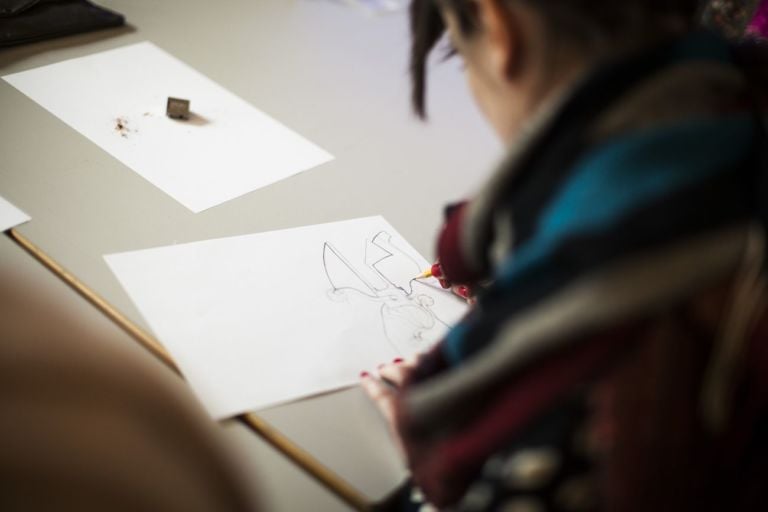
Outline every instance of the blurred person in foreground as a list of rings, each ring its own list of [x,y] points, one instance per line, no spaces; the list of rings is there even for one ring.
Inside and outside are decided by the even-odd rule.
[[[716,35],[695,29],[696,0],[414,0],[411,7],[413,100],[417,113],[424,115],[428,56],[445,34],[464,65],[469,88],[480,109],[507,147],[507,154],[487,183],[466,202],[449,207],[436,249],[446,285],[467,287],[475,293],[473,309],[434,349],[411,362],[386,365],[362,378],[362,385],[386,416],[411,470],[411,479],[379,507],[386,510],[621,511],[768,510],[768,320],[765,307],[765,230],[768,219],[768,145],[766,137],[766,62],[764,48],[732,46]]]
[[[3,512],[80,511],[242,512],[259,510],[215,423],[205,413],[179,378],[166,368],[150,360],[136,347],[124,345],[108,337],[115,329],[93,309],[93,315],[107,324],[107,329],[99,321],[84,323],[73,303],[82,299],[65,289],[68,300],[60,301],[36,289],[7,262],[0,261],[0,478],[0,508]],[[58,286],[54,276],[45,276]]]

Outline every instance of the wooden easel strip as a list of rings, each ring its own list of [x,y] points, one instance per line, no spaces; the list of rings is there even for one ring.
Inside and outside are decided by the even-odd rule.
[[[163,363],[177,374],[182,375],[171,357],[160,343],[133,323],[96,293],[87,287],[72,274],[45,253],[24,236],[14,229],[10,229],[7,234],[27,252],[51,271],[84,298],[98,309]]]
[[[7,235],[33,257],[104,314],[118,326],[170,369],[181,377],[178,367],[171,356],[155,338],[133,323],[128,318],[82,282],[15,229],[7,230]],[[352,508],[359,511],[369,511],[371,507],[367,499],[349,484],[258,416],[249,412],[235,417],[241,422]]]

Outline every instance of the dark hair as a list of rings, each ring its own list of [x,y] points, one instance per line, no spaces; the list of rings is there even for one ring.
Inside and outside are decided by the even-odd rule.
[[[497,0],[501,2],[524,2],[538,12],[550,33],[585,52],[605,48],[607,43],[617,46],[624,43],[652,40],[664,35],[690,28],[697,16],[700,0]],[[450,9],[456,16],[463,35],[470,35],[477,28],[477,18],[472,0],[412,0],[410,8],[410,20],[412,41],[410,67],[412,83],[412,101],[415,112],[421,117],[425,117],[426,72],[428,56],[445,31],[445,26],[440,12],[441,8]]]

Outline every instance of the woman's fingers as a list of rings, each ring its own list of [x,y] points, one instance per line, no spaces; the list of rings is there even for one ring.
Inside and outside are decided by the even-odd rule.
[[[390,364],[386,364],[379,367],[378,371],[380,378],[385,380],[392,385],[396,387],[401,387],[404,383],[406,378],[414,366],[403,361],[401,362],[394,362]]]
[[[475,295],[473,291],[469,286],[463,285],[451,285],[451,291],[456,295],[462,298],[467,301],[470,305],[476,303]]]
[[[374,403],[391,426],[394,420],[394,392],[391,387],[382,382],[365,371],[361,376],[361,385],[368,396]]]

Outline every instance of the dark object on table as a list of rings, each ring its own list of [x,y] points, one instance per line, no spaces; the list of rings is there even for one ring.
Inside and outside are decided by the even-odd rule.
[[[24,44],[57,37],[124,25],[125,21],[122,15],[96,6],[85,0],[0,0],[0,47]]]
[[[167,101],[167,106],[166,113],[168,117],[175,119],[182,119],[184,120],[189,119],[190,113],[190,100],[169,97]]]
[[[704,26],[720,33],[729,39],[734,40],[738,40],[743,36],[748,25],[760,3],[760,0],[710,0],[705,2],[702,11],[701,21]]]

